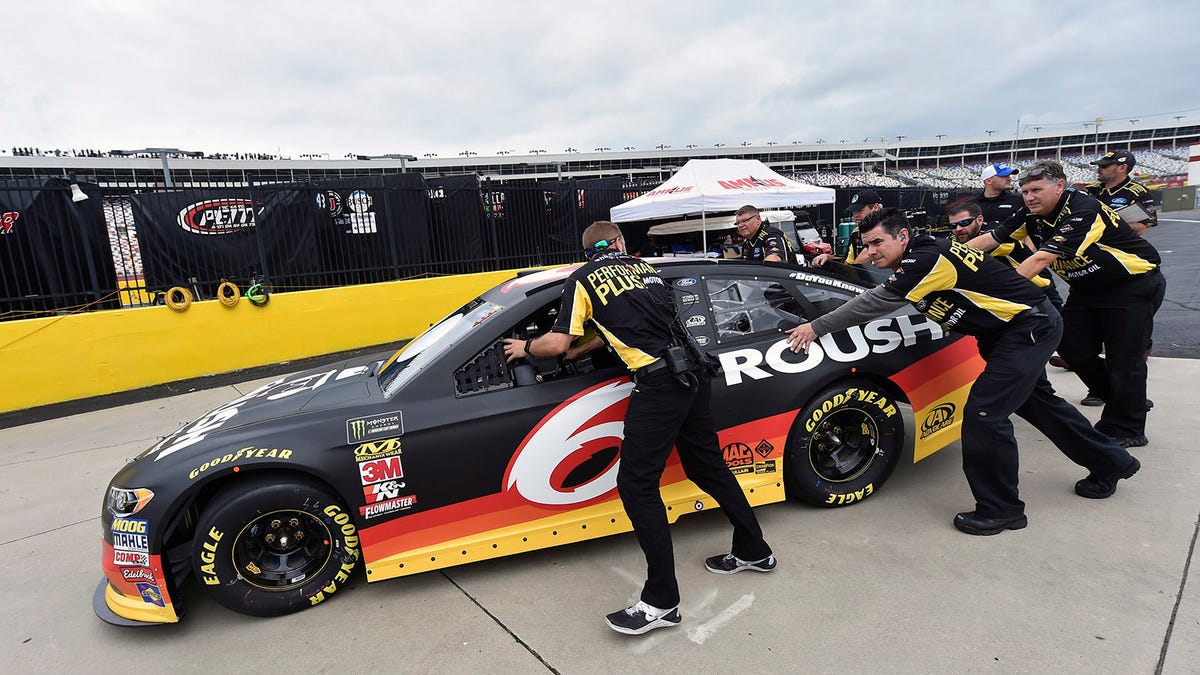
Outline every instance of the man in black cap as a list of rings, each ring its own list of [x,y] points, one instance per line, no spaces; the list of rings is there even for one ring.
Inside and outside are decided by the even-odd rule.
[[[853,195],[846,211],[850,213],[854,220],[856,228],[851,234],[845,260],[847,264],[854,264],[857,252],[863,251],[861,236],[857,228],[866,216],[883,208],[882,201],[877,192],[870,190],[862,190]],[[830,254],[820,254],[812,259],[812,266],[820,266],[834,256]]]
[[[1012,177],[1020,172],[1003,162],[989,164],[982,169],[980,177],[985,188],[973,199],[979,205],[984,217],[983,229],[987,231],[996,227],[1019,210],[1024,205],[1020,195],[1011,190]]]
[[[1146,229],[1157,226],[1156,203],[1149,189],[1130,178],[1130,173],[1136,164],[1134,155],[1126,150],[1115,150],[1090,163],[1096,165],[1098,180],[1085,186],[1087,192],[1113,209],[1119,211],[1124,208],[1135,204],[1145,211],[1147,218],[1136,218],[1127,211],[1119,214],[1139,235],[1143,235]]]
[[[1068,283],[1070,291],[1062,313],[1064,326],[1059,353],[1093,394],[1106,402],[1097,429],[1125,447],[1145,446],[1149,442],[1145,434],[1147,370],[1145,355],[1153,319],[1165,293],[1165,280],[1160,270],[1161,258],[1156,249],[1109,209],[1088,194],[1066,188],[1065,173],[1060,163],[1045,159],[1023,173],[1020,183],[1024,202],[1021,218],[1011,218],[1000,227],[970,240],[969,245],[987,252],[1002,244],[1032,238],[1038,248],[1017,270],[1030,279],[1048,266]],[[1098,356],[1102,347],[1106,357]]]
[[[735,213],[735,223],[738,233],[743,239],[741,246],[742,259],[747,260],[769,262],[784,262],[799,265],[796,253],[782,231],[764,222],[758,209],[752,205],[745,205]]]

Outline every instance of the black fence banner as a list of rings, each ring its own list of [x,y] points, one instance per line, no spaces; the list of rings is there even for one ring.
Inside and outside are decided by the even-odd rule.
[[[486,260],[491,249],[491,241],[484,201],[478,175],[473,174],[428,179],[430,241],[433,260],[441,262],[434,270],[440,273],[458,273],[484,271],[482,263]]]
[[[116,291],[116,275],[105,222],[99,185],[73,182],[62,178],[36,178],[0,181],[0,318],[17,318],[89,306],[88,310],[120,307]]]

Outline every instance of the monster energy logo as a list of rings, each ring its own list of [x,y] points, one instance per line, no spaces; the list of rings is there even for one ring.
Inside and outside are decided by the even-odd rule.
[[[394,411],[372,416],[347,420],[347,444],[354,444],[386,436],[400,436],[403,432],[403,420],[401,411]]]

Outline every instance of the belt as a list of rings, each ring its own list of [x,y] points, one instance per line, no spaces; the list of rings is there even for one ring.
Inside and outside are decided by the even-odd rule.
[[[1013,318],[1014,320],[1022,318],[1041,318],[1049,316],[1052,311],[1056,311],[1049,299],[1045,299],[1034,306],[1017,314]]]
[[[639,378],[667,368],[667,364],[665,359],[660,358],[648,365],[633,371],[632,375],[632,379],[636,382]]]

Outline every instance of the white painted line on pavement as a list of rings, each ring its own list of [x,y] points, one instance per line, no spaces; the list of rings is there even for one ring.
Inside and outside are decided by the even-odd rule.
[[[743,596],[711,620],[688,630],[688,639],[697,644],[702,644],[718,630],[737,616],[750,608],[756,598],[752,593]]]

